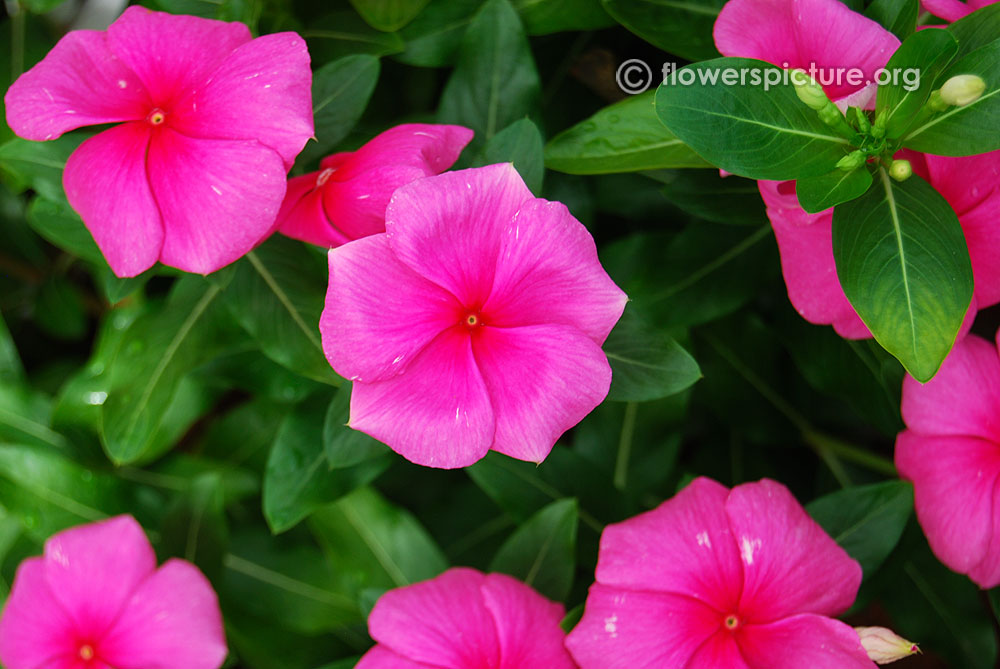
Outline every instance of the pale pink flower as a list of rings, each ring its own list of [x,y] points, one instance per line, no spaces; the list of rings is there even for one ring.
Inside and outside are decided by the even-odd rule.
[[[338,153],[323,159],[320,171],[292,178],[278,218],[279,231],[288,236],[321,246],[334,247],[359,238],[385,231],[385,210],[393,192],[401,186],[422,177],[436,175],[450,168],[473,136],[473,130],[459,126],[419,124],[407,124],[394,127],[376,136],[356,151]]]
[[[932,380],[922,385],[910,377],[904,379],[901,410],[907,428],[897,436],[895,461],[901,476],[913,482],[917,517],[936,556],[951,569],[967,575],[984,589],[1000,585],[1000,499],[996,483],[1000,480],[1000,358],[994,344],[972,334],[957,343]]]
[[[156,12],[132,6],[105,31],[78,30],[65,35],[42,61],[19,78],[5,95],[8,124],[17,135],[30,140],[48,140],[85,125],[120,123],[85,141],[69,158],[62,180],[70,203],[81,216],[116,275],[133,277],[159,261],[189,272],[209,273],[235,261],[271,233],[286,187],[286,173],[313,131],[309,58],[304,40],[292,32],[252,38],[246,25]]]
[[[362,657],[356,669],[519,669],[534,667],[549,669],[576,669],[563,645],[564,633],[559,625],[564,613],[563,605],[550,601],[520,581],[502,574],[485,574],[469,568],[453,568],[432,579],[387,592],[378,600],[368,620],[369,631],[377,644]]]
[[[659,669],[667,667],[706,669],[875,669],[852,627],[829,617],[843,612],[854,602],[862,577],[862,569],[810,517],[785,487],[769,479],[737,486],[731,490],[709,479],[699,478],[657,509],[607,527],[602,535],[595,584],[591,587],[582,620],[566,639],[567,646],[581,669]]]
[[[7,669],[151,669],[218,669],[226,658],[227,652],[218,600],[208,581],[194,565],[173,558],[157,569],[155,555],[140,525],[130,516],[119,516],[106,521],[79,526],[56,534],[46,542],[44,556],[26,559],[19,567],[0,622],[0,660]]]
[[[956,21],[982,8],[997,2],[999,0],[968,0],[963,2],[962,0],[922,0],[922,4],[925,9],[935,15],[950,22]]]
[[[386,233],[366,237],[329,251],[330,282],[320,326],[325,354],[336,372],[353,381],[349,426],[379,439],[414,463],[444,468],[469,466],[493,449],[519,459],[540,463],[562,433],[577,423],[607,396],[612,372],[601,346],[620,316],[627,298],[601,267],[591,235],[562,204],[535,198],[510,163],[446,173],[413,181],[396,191],[386,211]]]

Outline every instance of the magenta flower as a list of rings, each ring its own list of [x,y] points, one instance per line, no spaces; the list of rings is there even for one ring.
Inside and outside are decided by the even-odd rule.
[[[473,135],[473,130],[459,126],[416,124],[407,124],[394,127],[378,135],[356,151],[333,154],[321,161],[321,171],[289,179],[287,195],[278,216],[279,230],[285,235],[321,246],[334,247],[356,239],[385,231],[385,210],[394,191],[401,186],[422,177],[439,174],[452,166]]]
[[[43,60],[13,83],[5,97],[8,124],[19,137],[46,141],[78,127],[97,124],[120,123],[85,141],[68,159],[63,179],[66,195],[118,276],[134,276],[159,261],[189,272],[210,273],[236,260],[270,234],[286,189],[285,174],[313,131],[309,57],[304,41],[295,33],[281,33],[253,39],[246,25],[150,11],[137,6],[128,8],[105,32],[82,30],[66,34]]]
[[[46,543],[44,556],[26,559],[19,567],[0,622],[0,660],[7,669],[198,669],[218,669],[228,655],[216,594],[200,571],[188,562],[172,559],[157,569],[155,555],[140,525],[130,516],[120,516],[104,521],[80,526],[55,534]]]
[[[707,669],[874,669],[854,629],[829,617],[844,612],[854,601],[863,575],[860,566],[813,521],[785,487],[769,479],[737,486],[731,490],[709,479],[699,478],[657,509],[606,528],[602,536],[595,584],[591,587],[582,620],[566,639],[567,646],[581,669],[632,669],[676,667]]]
[[[369,617],[369,632],[378,643],[362,657],[356,669],[431,669],[441,667],[453,669],[523,669],[529,667],[552,669],[575,669],[574,665],[563,645],[564,634],[559,624],[564,614],[563,606],[548,600],[520,581],[502,574],[484,574],[469,568],[453,568],[430,580],[389,591],[380,598]]]
[[[956,21],[982,8],[997,2],[999,0],[968,0],[964,2],[961,0],[922,0],[922,4],[925,9],[935,15],[950,22]]]
[[[907,428],[897,436],[895,460],[901,476],[913,482],[917,517],[936,556],[951,569],[967,575],[984,589],[1000,585],[1000,514],[995,513],[1000,506],[997,483],[1000,478],[1000,359],[994,344],[970,334],[957,343],[934,378],[923,385],[908,376],[903,382],[902,412]]]
[[[562,433],[577,423],[606,397],[612,374],[601,345],[621,315],[627,298],[601,267],[592,237],[562,204],[534,198],[510,163],[421,178],[396,190],[386,212],[386,233],[365,237],[329,252],[330,282],[320,326],[326,357],[338,373],[354,382],[349,425],[380,440],[416,464],[445,468],[463,467],[478,461],[490,448],[522,460],[541,462]]]

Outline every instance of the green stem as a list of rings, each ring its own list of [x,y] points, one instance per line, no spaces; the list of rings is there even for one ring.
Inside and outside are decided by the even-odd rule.
[[[617,489],[624,490],[626,486],[629,460],[635,428],[638,404],[634,402],[627,402],[620,436],[618,452],[614,476],[614,484]]]

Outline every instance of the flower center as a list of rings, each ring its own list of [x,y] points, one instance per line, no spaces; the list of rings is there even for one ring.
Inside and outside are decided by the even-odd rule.
[[[318,187],[322,186],[326,183],[336,170],[335,168],[326,168],[320,172],[317,178],[316,182],[316,186]]]
[[[465,326],[470,329],[474,329],[482,325],[482,319],[479,313],[469,313],[466,317],[464,321]]]
[[[735,631],[740,625],[740,620],[737,615],[733,614],[729,614],[724,620],[725,627],[730,631]]]
[[[146,120],[153,126],[158,126],[164,123],[165,119],[165,112],[157,108],[151,111],[148,115]]]
[[[94,659],[95,653],[93,647],[89,644],[85,644],[80,647],[79,652],[79,656],[82,660],[87,661]]]

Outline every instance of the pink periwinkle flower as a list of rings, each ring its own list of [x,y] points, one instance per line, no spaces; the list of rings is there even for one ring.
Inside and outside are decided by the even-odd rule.
[[[7,669],[218,669],[228,654],[218,602],[210,584],[198,569],[186,561],[171,559],[157,569],[155,555],[140,525],[130,516],[121,516],[105,521],[75,527],[56,534],[46,542],[44,556],[26,559],[19,567],[0,622],[0,660]]]
[[[294,33],[280,33],[253,39],[246,25],[156,12],[136,6],[128,8],[106,31],[79,30],[65,35],[44,59],[15,82],[5,96],[8,124],[17,135],[30,140],[48,140],[85,125],[119,123],[82,143],[68,160],[62,181],[70,203],[81,216],[116,275],[133,276],[160,262],[189,272],[209,273],[235,261],[271,233],[286,187],[286,173],[313,131],[309,55],[304,41]]]
[[[455,669],[524,669],[530,667],[550,669],[576,669],[563,644],[565,634],[559,626],[565,611],[562,605],[550,601],[522,582],[502,574],[485,574],[469,568],[453,568],[430,580],[389,591],[380,598],[369,617],[369,632],[378,643],[362,657],[356,669],[430,669],[440,667]]]
[[[901,476],[913,482],[917,517],[936,556],[952,570],[965,574],[984,589],[1000,585],[1000,497],[996,486],[1000,476],[1000,358],[995,344],[970,334],[956,344],[935,377],[924,385],[909,377],[904,380],[901,410],[907,429],[897,435],[895,461]]]
[[[279,230],[285,235],[320,246],[335,247],[356,239],[385,231],[385,210],[393,192],[401,186],[422,177],[439,174],[452,166],[473,135],[473,130],[461,126],[418,124],[405,124],[390,129],[378,135],[356,151],[338,153],[323,159],[320,171],[289,179],[287,195],[278,216]]]
[[[566,639],[567,647],[581,669],[659,669],[668,667],[708,669],[875,669],[853,628],[829,617],[844,612],[854,601],[862,579],[862,569],[810,517],[785,487],[769,479],[737,486],[731,490],[710,479],[698,478],[659,508],[606,528],[602,534],[595,584],[591,587],[582,620]]]
[[[325,354],[336,372],[353,381],[349,426],[374,436],[416,464],[444,468],[466,467],[483,457],[491,448],[518,459],[541,462],[560,435],[582,419],[607,396],[612,372],[601,346],[622,313],[627,298],[601,267],[591,235],[561,203],[535,198],[510,163],[441,174],[411,182],[395,192],[386,211],[386,232],[363,238],[329,251],[330,282],[320,326]]]
[[[996,3],[999,0],[968,0],[963,2],[962,0],[922,0],[922,4],[925,9],[935,15],[950,22],[959,20],[972,13],[989,5]]]

